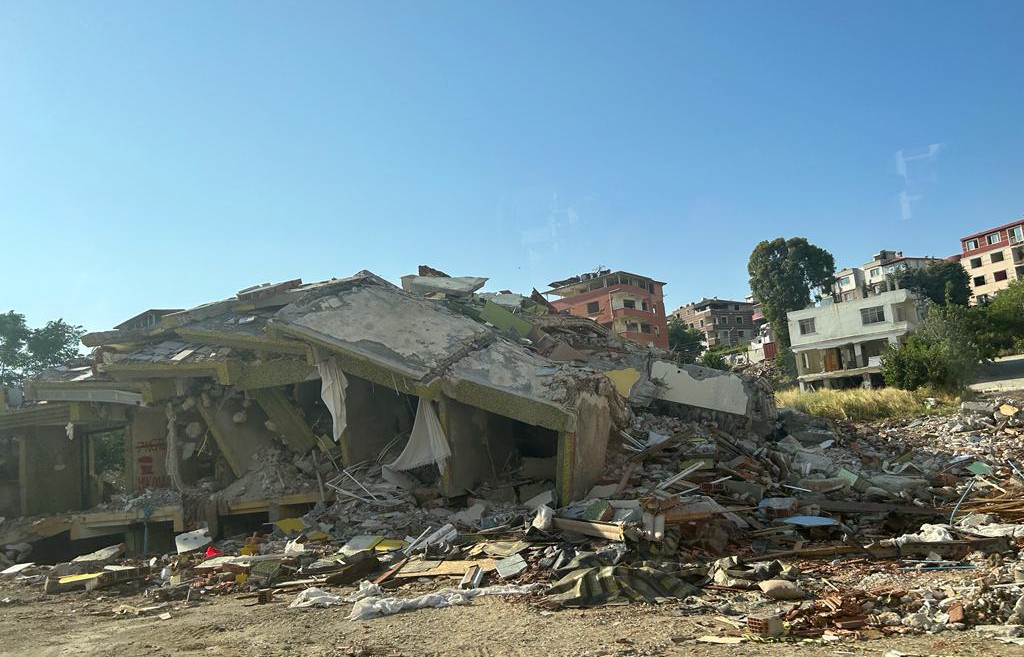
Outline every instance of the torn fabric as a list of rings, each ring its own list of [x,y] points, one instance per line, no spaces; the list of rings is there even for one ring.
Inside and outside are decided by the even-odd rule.
[[[347,379],[343,371],[339,369],[335,358],[330,358],[316,363],[322,382],[321,397],[332,415],[333,423],[333,439],[336,443],[340,441],[341,436],[347,426],[345,399],[345,391],[347,387]]]
[[[374,586],[365,587],[361,584],[360,592],[366,592],[365,596],[355,602],[347,620],[365,620],[398,613],[407,610],[429,608],[443,608],[452,606],[469,604],[473,597],[488,595],[520,595],[529,593],[539,588],[539,584],[518,586],[514,585],[498,585],[480,588],[462,590],[446,589],[412,598],[384,597],[384,593]]]
[[[388,465],[391,470],[405,471],[433,463],[435,463],[442,474],[446,471],[447,460],[451,456],[451,451],[432,402],[420,398],[413,427],[406,447],[396,460]]]

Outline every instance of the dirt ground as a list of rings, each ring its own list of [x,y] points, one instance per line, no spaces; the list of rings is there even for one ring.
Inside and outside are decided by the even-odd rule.
[[[657,607],[645,605],[611,606],[585,610],[545,611],[528,599],[477,598],[468,606],[413,611],[368,621],[347,621],[349,606],[320,609],[288,609],[293,594],[282,595],[266,606],[227,595],[208,598],[198,604],[170,603],[170,619],[113,613],[123,605],[146,606],[154,603],[143,596],[104,592],[45,595],[36,587],[6,585],[0,592],[0,654],[49,657],[77,655],[167,657],[189,655],[220,656],[236,655],[329,657],[356,656],[404,657],[458,655],[469,657],[561,655],[599,656],[716,655],[883,655],[891,649],[910,655],[975,655],[1024,656],[1024,648],[1004,644],[971,631],[923,635],[907,635],[865,640],[850,635],[837,642],[749,643],[738,646],[697,643],[696,638],[728,628],[714,608],[690,615],[679,603]],[[715,604],[729,602],[719,597]]]

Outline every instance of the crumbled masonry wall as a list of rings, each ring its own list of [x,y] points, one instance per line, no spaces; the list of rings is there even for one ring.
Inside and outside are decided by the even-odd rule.
[[[482,481],[495,482],[495,474],[503,474],[505,465],[514,451],[514,421],[442,396],[440,403],[440,416],[452,453],[449,465],[449,472],[443,487],[445,494],[457,495],[474,488]]]
[[[690,421],[706,422],[715,421],[723,431],[741,435],[751,431],[765,437],[774,430],[774,422],[777,416],[773,393],[769,385],[763,381],[735,373],[716,370],[695,365],[681,365],[667,361],[655,360],[651,366],[651,377],[658,382],[655,407],[662,412]]]
[[[613,412],[607,397],[595,394],[587,393],[578,397],[576,428],[574,434],[566,434],[560,442],[557,488],[564,503],[584,497],[593,485],[597,483],[604,469],[608,440],[613,427],[612,422]],[[566,453],[567,442],[572,444],[571,453]],[[568,468],[565,459],[569,459]]]
[[[299,455],[304,455],[316,446],[317,440],[315,436],[299,410],[282,386],[253,390],[249,393],[257,402],[274,424],[277,432],[281,434],[292,450]]]
[[[83,509],[83,461],[84,441],[81,437],[68,441],[66,430],[63,426],[38,426],[21,434],[21,465],[20,472],[22,491],[22,514],[27,515],[45,514],[73,510]]]
[[[244,476],[251,468],[253,455],[262,448],[269,447],[273,444],[274,435],[266,429],[264,424],[267,417],[256,403],[244,409],[240,398],[236,397],[231,399],[213,398],[208,407],[201,402],[198,407],[234,474],[238,477]],[[233,419],[234,414],[244,410],[246,414],[246,421],[236,424]]]
[[[131,492],[144,492],[147,488],[152,489],[169,487],[170,483],[166,467],[167,451],[167,417],[164,408],[160,407],[140,407],[131,410],[131,415],[125,436],[125,448],[126,452],[125,473]]]
[[[412,427],[417,399],[350,374],[346,374],[348,384],[345,394],[346,416],[347,425],[341,440],[343,457],[346,465],[377,458],[384,446],[401,433],[408,435]]]
[[[698,366],[681,365],[668,361],[656,360],[651,363],[651,377],[662,382],[657,395],[659,399],[716,411],[740,415],[748,413],[749,394],[742,378],[736,374]]]

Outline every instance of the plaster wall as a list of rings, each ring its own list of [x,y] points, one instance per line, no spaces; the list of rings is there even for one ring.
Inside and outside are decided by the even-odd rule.
[[[739,415],[747,415],[750,398],[742,377],[736,374],[693,365],[683,366],[672,362],[657,360],[651,364],[651,377],[663,383],[658,388],[657,399]]]

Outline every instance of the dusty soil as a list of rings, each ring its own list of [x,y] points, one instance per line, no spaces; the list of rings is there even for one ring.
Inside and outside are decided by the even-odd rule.
[[[467,657],[562,655],[614,656],[687,655],[709,656],[742,654],[757,655],[882,655],[891,648],[910,655],[977,655],[1024,656],[1024,648],[1004,644],[971,631],[924,635],[908,635],[862,640],[852,635],[834,643],[747,643],[739,646],[700,644],[694,639],[727,628],[713,609],[690,615],[678,604],[656,607],[644,605],[612,606],[586,610],[544,611],[528,599],[477,598],[470,606],[420,610],[368,621],[347,621],[348,606],[320,609],[288,609],[289,593],[264,606],[229,595],[208,598],[197,604],[170,603],[171,618],[162,620],[156,616],[113,615],[123,605],[145,606],[153,603],[142,596],[99,592],[45,596],[35,587],[9,585],[0,590],[0,616],[0,654],[47,657],[71,655],[108,656],[251,655],[256,656],[302,655],[306,657],[349,656],[426,656],[463,655]]]

